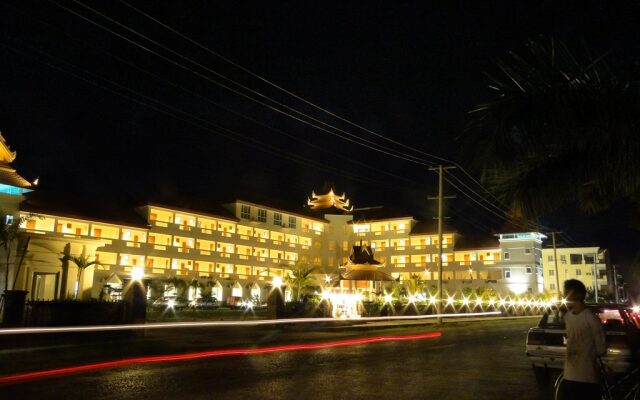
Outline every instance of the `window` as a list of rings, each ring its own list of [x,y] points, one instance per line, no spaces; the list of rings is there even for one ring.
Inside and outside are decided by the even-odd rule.
[[[277,212],[275,212],[273,216],[273,221],[274,225],[281,226],[282,224],[282,214]]]
[[[257,218],[258,222],[263,222],[263,223],[267,222],[267,213],[266,209],[258,209],[258,211]]]
[[[288,224],[289,228],[295,229],[297,224],[297,222],[296,217],[290,216],[288,218]]]
[[[525,248],[524,251],[525,254],[527,255],[531,254],[531,249],[529,248]]]
[[[573,264],[582,264],[583,262],[582,254],[570,254],[570,263]]]
[[[551,262],[553,262],[553,255],[549,255],[548,257],[548,261]]]
[[[555,276],[555,271],[553,270],[549,270],[549,276]]]
[[[251,207],[247,205],[241,205],[241,218],[246,219],[250,219],[251,215]]]
[[[12,215],[6,215],[5,218],[5,224],[8,225],[12,224],[14,220],[14,216]]]
[[[509,270],[505,270],[504,273],[504,278],[506,279],[510,279],[511,277],[511,271]]]
[[[580,269],[576,269],[576,276],[581,276],[582,274],[582,270]]]
[[[508,251],[507,253],[505,250],[503,258],[504,260],[508,260],[510,259],[510,255]]]
[[[561,264],[565,264],[567,263],[566,256],[567,255],[561,255],[560,260],[561,258]]]
[[[555,284],[551,284],[549,285],[550,289],[551,290],[556,290]]]
[[[531,274],[532,272],[532,267],[530,266],[526,266],[525,271],[527,274]]]
[[[593,254],[585,254],[583,255],[584,259],[584,262],[587,264],[594,264],[595,262],[595,258]]]

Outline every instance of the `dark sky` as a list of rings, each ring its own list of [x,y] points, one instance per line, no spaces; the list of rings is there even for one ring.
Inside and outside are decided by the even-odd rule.
[[[252,102],[115,36],[48,1],[14,1],[0,4],[1,25],[0,70],[0,129],[19,156],[15,166],[30,180],[40,175],[43,190],[64,191],[77,198],[118,198],[126,203],[180,196],[212,202],[240,195],[275,199],[291,207],[301,206],[310,192],[331,183],[348,194],[357,207],[391,203],[426,219],[433,216],[434,204],[425,199],[436,192],[434,175],[421,166],[396,159],[305,125]],[[496,59],[542,35],[552,36],[576,47],[583,40],[598,52],[611,50],[610,63],[619,69],[639,58],[640,44],[638,2],[476,1],[357,3],[303,2],[291,5],[231,1],[197,2],[154,1],[134,3],[137,7],[224,56],[311,101],[366,128],[426,152],[465,162],[471,155],[461,153],[458,140],[467,110],[490,96],[482,72],[492,70]],[[80,2],[57,0],[62,5],[212,79],[224,82],[215,72],[343,130],[380,143],[380,139],[314,109],[282,93],[135,13],[118,1],[105,2],[81,1],[103,14],[201,64],[197,66],[150,43],[82,6]],[[627,229],[622,214],[582,218],[573,217],[544,222],[569,232],[575,240],[616,247],[620,262],[627,262],[638,244],[638,233]],[[453,223],[469,230],[480,225],[490,228],[501,224],[460,198],[448,204]],[[155,106],[180,117],[176,118],[114,94],[115,89],[144,102],[162,102]],[[243,136],[238,142],[219,136],[220,126]],[[278,154],[266,151],[267,147],[251,140],[269,144]],[[237,115],[251,116],[262,126]]]

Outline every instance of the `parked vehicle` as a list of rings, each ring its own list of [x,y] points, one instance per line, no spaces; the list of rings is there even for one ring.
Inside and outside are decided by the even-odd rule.
[[[243,306],[243,301],[242,297],[238,296],[231,296],[227,297],[226,302],[227,306],[231,309],[237,309]]]
[[[167,308],[180,309],[188,307],[189,305],[188,301],[184,298],[172,296],[163,296],[154,301],[152,305],[155,308]]]
[[[640,320],[630,307],[614,304],[587,304],[587,308],[591,310],[602,322],[606,336],[606,355],[602,357],[603,365],[613,373],[623,373],[638,364],[640,350]],[[532,328],[528,332],[526,340],[526,354],[533,366],[538,371],[550,369],[562,369],[566,353],[566,332],[563,318],[566,308],[554,308],[543,315],[537,326]]]
[[[190,306],[191,308],[196,309],[215,309],[219,307],[219,305],[218,301],[215,297],[203,298],[202,297],[195,300],[191,301]]]

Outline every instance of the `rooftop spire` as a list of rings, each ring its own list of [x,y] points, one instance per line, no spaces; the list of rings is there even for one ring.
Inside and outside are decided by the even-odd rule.
[[[346,198],[346,194],[336,195],[332,187],[328,193],[319,195],[312,191],[312,196],[308,199],[307,204],[312,210],[318,210],[327,209],[333,207],[337,209],[342,211],[349,212],[353,210],[353,206],[350,205],[349,199]]]

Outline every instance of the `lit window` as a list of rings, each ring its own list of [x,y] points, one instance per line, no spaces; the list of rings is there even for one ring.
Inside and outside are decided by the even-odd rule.
[[[297,222],[296,217],[290,216],[288,218],[288,227],[294,229],[296,228]]]
[[[273,217],[273,221],[274,225],[279,226],[283,225],[282,224],[282,214],[277,212],[275,212]]]

